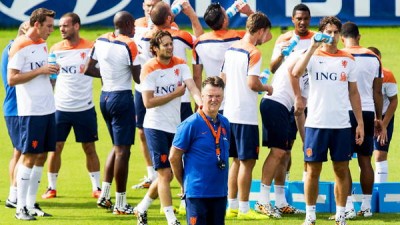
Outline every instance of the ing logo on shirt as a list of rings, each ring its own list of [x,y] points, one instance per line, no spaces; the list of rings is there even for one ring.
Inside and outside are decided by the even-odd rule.
[[[347,60],[342,60],[342,67],[345,68],[346,68],[348,63]]]
[[[197,217],[195,216],[191,217],[190,218],[190,225],[195,225],[197,222]]]
[[[307,148],[306,151],[307,152],[305,152],[307,157],[311,157],[313,154],[313,152],[311,148]]]
[[[37,140],[33,140],[31,146],[32,144],[32,148],[35,149],[36,149],[38,145],[38,141]]]
[[[166,154],[162,154],[160,157],[160,159],[162,163],[166,163],[168,156]]]

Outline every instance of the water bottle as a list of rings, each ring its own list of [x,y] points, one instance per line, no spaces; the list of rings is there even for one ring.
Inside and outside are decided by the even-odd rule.
[[[177,3],[173,5],[171,9],[173,15],[175,16],[179,14],[182,10],[183,8],[181,4],[182,3]]]
[[[230,18],[237,14],[238,10],[239,11],[236,6],[237,6],[237,1],[235,1],[227,10],[226,8],[226,13],[229,18]],[[241,0],[245,3],[247,3],[247,0]]]
[[[317,32],[314,36],[314,40],[317,42],[321,42],[324,38],[325,39],[324,42],[328,44],[331,44],[333,42],[333,38],[330,36],[329,35],[318,32],[318,34]]]
[[[268,78],[269,80],[270,73],[269,69],[266,69],[262,71],[259,77],[260,80],[263,85],[267,84],[268,82]],[[263,92],[258,92],[258,94],[263,94]]]
[[[48,64],[56,65],[56,55],[53,53],[49,53],[48,58]],[[56,80],[57,78],[57,74],[52,74],[49,76],[51,80]]]
[[[290,40],[289,41],[289,46],[285,47],[287,48],[282,49],[282,53],[284,56],[288,56],[293,50],[296,45],[297,45],[300,40],[300,37],[299,36],[294,34]]]

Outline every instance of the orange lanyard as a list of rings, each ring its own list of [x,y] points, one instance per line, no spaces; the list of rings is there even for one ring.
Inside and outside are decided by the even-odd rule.
[[[219,160],[220,152],[220,137],[222,128],[221,123],[218,127],[217,131],[215,131],[213,126],[211,125],[209,121],[206,117],[203,111],[199,108],[198,112],[205,122],[209,128],[215,140],[216,150],[216,154]]]

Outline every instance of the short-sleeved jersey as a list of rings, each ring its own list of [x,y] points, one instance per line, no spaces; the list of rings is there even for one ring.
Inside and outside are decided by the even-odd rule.
[[[357,85],[361,100],[362,111],[375,111],[374,101],[373,96],[373,83],[375,78],[382,78],[382,70],[381,63],[378,57],[369,49],[358,46],[355,46],[347,48],[341,49],[353,55],[355,59],[356,65],[354,72],[357,76]],[[351,109],[350,105],[348,109]]]
[[[171,93],[186,80],[192,79],[191,73],[189,68],[184,60],[174,56],[168,65],[163,65],[155,58],[150,59],[142,68],[141,73],[142,92],[149,91],[153,91],[155,97],[159,96],[163,96]],[[163,105],[147,109],[144,121],[143,127],[148,128],[155,129],[171,133],[175,133],[177,127],[181,121],[180,116],[181,99],[178,97]]]
[[[298,60],[299,56],[305,51],[300,50],[292,53],[287,58],[281,65],[278,69],[273,76],[271,84],[273,87],[273,91],[272,95],[265,94],[263,98],[267,98],[275,101],[280,103],[286,107],[290,111],[294,104],[295,96],[292,88],[288,71],[288,64],[292,63],[293,61]],[[308,81],[308,74],[306,73],[299,78],[301,92],[303,97],[308,97],[309,82]]]
[[[294,31],[289,31],[285,33],[280,35],[276,40],[272,55],[271,60],[274,60],[278,58],[281,54],[281,45],[285,42],[289,41],[292,37],[294,35],[295,35]],[[293,50],[294,51],[302,49],[306,49],[310,46],[311,40],[311,39],[315,33],[315,32],[312,31],[308,31],[308,34],[304,36],[300,36],[299,35],[300,39],[298,43]]]
[[[258,108],[258,93],[250,89],[247,84],[248,76],[259,76],[262,58],[261,57],[261,52],[253,45],[242,40],[236,42],[226,51],[222,71],[226,76],[225,98],[224,115],[232,123],[252,125],[258,125],[258,114],[257,116]]]
[[[397,95],[398,91],[397,83],[395,78],[393,74],[389,69],[385,68],[383,68],[383,76],[384,74],[383,81],[382,89],[383,99],[383,112],[381,113],[385,114],[387,110],[390,103],[389,98],[394,96]]]
[[[18,116],[26,116],[47,115],[55,112],[55,105],[52,86],[48,75],[39,75],[27,82],[16,85],[16,91],[18,111]],[[8,68],[18,70],[22,73],[26,73],[39,68],[46,64],[47,64],[48,53],[47,44],[42,38],[36,42],[33,41],[28,37],[24,35],[17,38],[10,48]]]
[[[331,129],[342,128],[347,128],[351,127],[350,122],[349,115],[347,107],[349,103],[349,92],[348,90],[349,82],[357,82],[356,74],[354,74],[355,63],[354,58],[352,55],[346,52],[339,50],[334,55],[323,51],[321,49],[317,49],[311,58],[307,66],[310,86],[308,101],[308,112],[305,126],[315,128],[327,128]]]
[[[183,161],[184,165],[183,181],[186,197],[193,198],[210,198],[227,196],[228,166],[222,170],[217,165],[218,160],[216,154],[215,139],[211,133],[210,129],[202,118],[199,113],[195,113],[179,125],[173,141],[173,146],[180,150],[184,151]],[[230,127],[227,119],[219,114],[215,123],[211,122],[216,130],[221,126],[220,147],[221,152],[220,157],[225,163],[229,162]]]
[[[135,20],[135,35],[134,37],[135,43],[139,43],[144,33],[148,32],[150,30],[149,28],[148,19],[150,19],[146,17],[142,17]],[[179,29],[178,25],[174,22],[172,22],[171,25],[171,29],[178,30],[180,30]]]
[[[117,36],[113,33],[107,33],[98,38],[95,43],[91,53],[91,58],[98,61],[100,68],[100,72],[103,82],[102,91],[111,92],[111,91],[132,90],[132,74],[129,66],[138,65],[138,51],[135,42],[130,38],[121,34]]]
[[[7,76],[8,72],[7,70],[9,54],[9,51],[13,42],[14,41],[10,41],[10,42],[4,49],[2,53],[1,66],[3,85],[5,89],[5,96],[3,104],[3,112],[4,116],[17,116],[18,114],[17,105],[16,92],[15,87],[12,87],[8,85]]]
[[[84,75],[84,70],[90,51],[93,46],[93,42],[81,38],[77,46],[70,46],[66,40],[62,41],[52,46],[50,52],[56,53],[56,61],[60,66],[60,72],[57,78],[55,89],[55,97],[56,109],[58,110],[70,112],[77,112],[86,110],[94,107],[92,99],[92,77]]]
[[[222,65],[224,60],[225,53],[230,46],[235,42],[241,39],[244,35],[246,31],[228,30],[217,30],[219,31],[214,31],[203,34],[197,39],[194,45],[193,52],[193,64],[202,64],[204,68],[207,77],[214,76],[218,76],[221,70]]]
[[[173,44],[174,48],[173,52],[174,56],[176,56],[187,61],[187,50],[192,50],[195,39],[191,34],[185,31],[180,30],[176,30],[171,28],[170,29],[166,29],[164,30],[170,32],[173,38]],[[143,51],[144,54],[147,54],[147,58],[151,58],[153,57],[150,51],[150,40],[153,36],[153,34],[158,30],[154,29],[150,31],[149,32],[145,33],[140,43],[140,47]],[[184,102],[190,102],[190,94],[187,88],[185,94],[181,97],[181,101]]]

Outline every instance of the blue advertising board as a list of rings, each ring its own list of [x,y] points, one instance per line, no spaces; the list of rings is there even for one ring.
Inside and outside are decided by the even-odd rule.
[[[352,21],[362,26],[395,26],[400,25],[400,0],[248,0],[248,2],[253,9],[266,13],[271,20],[273,26],[288,26],[292,25],[291,19],[292,9],[296,4],[303,3],[309,6],[312,16],[311,25],[318,25],[320,19],[325,16],[336,16],[344,22],[348,21]],[[96,26],[112,26],[112,19],[115,13],[119,11],[124,10],[131,12],[136,18],[143,17],[143,11],[142,6],[143,0],[0,0],[0,27],[17,26],[23,21],[27,20],[31,12],[38,7],[44,7],[50,9],[55,10],[58,18],[65,13],[70,12],[76,12],[81,18],[82,24]],[[189,0],[199,18],[203,25],[205,25],[202,18],[207,7],[212,2],[218,2],[227,9],[235,0]],[[247,18],[241,15],[236,15],[230,21],[230,27],[243,27]],[[181,26],[189,26],[190,22],[188,18],[181,13],[176,18],[176,22]],[[171,3],[171,0],[165,0],[166,2]]]

